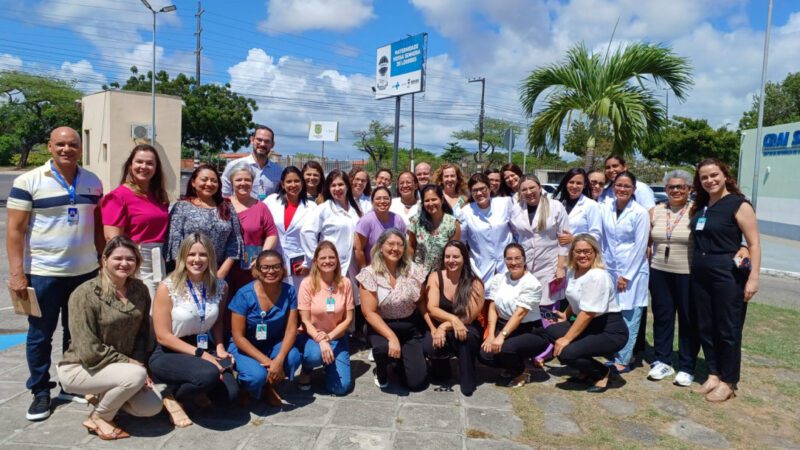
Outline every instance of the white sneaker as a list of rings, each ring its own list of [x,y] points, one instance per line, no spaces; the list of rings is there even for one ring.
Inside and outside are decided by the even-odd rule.
[[[673,384],[684,387],[690,387],[694,379],[693,375],[682,371],[679,371],[674,379]]]
[[[56,399],[66,402],[73,402],[79,404],[87,404],[89,403],[85,396],[81,395],[78,395],[66,392],[62,389],[58,395]]]
[[[662,380],[667,377],[674,375],[675,373],[674,369],[670,366],[666,364],[659,362],[655,362],[651,368],[648,374],[648,378],[652,380],[658,381]]]
[[[373,379],[374,383],[378,388],[382,389],[386,389],[389,385],[388,380],[386,382],[382,383],[380,381],[378,377],[376,369],[373,369]]]
[[[375,361],[372,349],[371,348],[368,357],[368,361],[373,362]]]

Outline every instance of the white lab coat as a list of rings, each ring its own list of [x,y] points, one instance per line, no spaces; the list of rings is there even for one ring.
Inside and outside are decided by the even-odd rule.
[[[495,273],[503,273],[507,271],[503,258],[503,250],[513,239],[510,221],[513,208],[511,199],[504,197],[496,197],[491,199],[489,208],[485,211],[478,207],[476,202],[466,203],[456,211],[456,217],[461,223],[461,240],[469,246],[472,270],[486,284]]]
[[[576,204],[569,213],[569,222],[570,232],[574,235],[585,233],[592,236],[597,239],[598,243],[602,243],[602,215],[600,205],[593,200],[581,194]]]
[[[653,191],[647,184],[637,180],[634,195],[634,200],[646,210],[648,211],[655,207],[655,197]],[[601,194],[597,202],[602,204],[613,203],[617,200],[613,190],[613,180]]]
[[[271,194],[264,201],[273,217],[278,232],[279,240],[276,250],[282,253],[287,271],[291,271],[290,262],[291,259],[298,256],[304,256],[305,254],[301,244],[301,230],[303,225],[313,213],[317,205],[312,201],[300,202],[288,228],[285,225],[284,216],[285,206],[277,194]],[[287,275],[286,282],[298,287],[302,277]],[[307,266],[304,262],[304,266],[311,267]]]
[[[396,214],[402,218],[407,228],[410,226],[410,219],[418,214],[420,206],[420,202],[418,201],[410,208],[407,211],[405,206],[399,197],[395,197],[397,198],[393,198],[390,206],[389,211]]]
[[[363,194],[357,199],[356,199],[358,203],[362,213],[362,217],[368,213],[372,211],[373,208],[370,197],[364,194]]]
[[[648,298],[649,266],[646,256],[646,252],[650,229],[649,212],[637,202],[629,201],[622,213],[617,218],[616,211],[616,201],[602,205],[603,231],[603,254],[604,262],[612,278],[615,287],[620,276],[629,281],[626,291],[617,293],[620,306],[624,311],[647,306]]]
[[[558,256],[568,256],[568,246],[558,244],[558,234],[570,229],[568,215],[563,205],[555,200],[549,200],[549,213],[544,230],[539,231],[535,230],[541,213],[541,203],[537,209],[532,224],[528,217],[527,205],[518,203],[514,205],[511,223],[515,239],[524,249],[528,269],[543,286],[541,302],[542,306],[552,305],[556,301],[563,298],[563,293],[558,297],[550,298],[549,283],[555,278]],[[503,248],[496,250],[502,254]]]
[[[319,242],[325,240],[333,242],[338,252],[341,265],[342,275],[348,275],[348,270],[353,257],[353,244],[356,225],[360,218],[355,209],[351,206],[346,210],[333,200],[327,200],[315,208],[313,213],[304,224],[301,231],[301,242],[308,266],[311,267],[314,253]]]

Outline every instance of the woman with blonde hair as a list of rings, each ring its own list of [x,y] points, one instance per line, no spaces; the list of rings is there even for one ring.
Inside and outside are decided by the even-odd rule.
[[[347,331],[354,318],[354,302],[351,281],[343,276],[336,247],[330,241],[321,241],[315,252],[310,274],[301,282],[298,294],[298,309],[305,331],[298,336],[296,347],[303,353],[302,370],[299,383],[300,390],[309,390],[311,381],[311,372],[316,367],[325,366],[326,389],[334,395],[345,395],[351,387],[350,361]]]
[[[433,176],[432,183],[442,187],[446,201],[451,208],[455,211],[467,202],[468,198],[468,191],[466,178],[456,164],[448,163],[444,163],[438,167]]]
[[[611,369],[593,358],[612,354],[620,350],[628,340],[628,329],[622,317],[620,306],[616,299],[614,283],[604,265],[600,246],[595,238],[587,234],[578,234],[574,238],[569,251],[569,269],[566,296],[569,305],[565,312],[555,312],[559,317],[558,322],[548,327],[546,332],[554,342],[554,355],[564,364],[579,370],[579,375],[570,380],[589,384],[587,392],[602,393],[607,389]],[[573,315],[577,317],[572,324],[567,319]]]

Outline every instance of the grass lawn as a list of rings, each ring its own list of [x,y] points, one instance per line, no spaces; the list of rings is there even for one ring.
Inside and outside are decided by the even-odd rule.
[[[670,380],[653,382],[646,379],[647,365],[624,375],[625,385],[598,395],[556,387],[563,379],[555,376],[545,383],[532,383],[522,388],[509,390],[516,412],[524,421],[524,429],[518,440],[533,447],[579,448],[703,448],[703,441],[691,441],[673,436],[678,422],[688,420],[717,432],[709,431],[705,435],[713,445],[715,435],[720,446],[726,442],[733,448],[797,448],[800,444],[800,312],[758,304],[750,304],[744,331],[742,374],[738,397],[723,404],[710,404],[689,389],[672,385]],[[546,416],[533,400],[542,395],[561,397],[572,405],[569,412],[560,416]],[[578,434],[557,437],[551,430],[558,429],[563,418],[574,421],[581,430]],[[633,406],[630,411],[615,414],[607,409],[608,402],[616,399]],[[705,364],[701,352],[697,377],[701,382],[705,377]],[[652,331],[648,326],[648,342],[652,343]]]

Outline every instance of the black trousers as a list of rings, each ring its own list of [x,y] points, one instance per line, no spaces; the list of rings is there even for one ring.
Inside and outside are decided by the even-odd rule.
[[[634,358],[642,358],[643,360],[643,355],[647,348],[646,333],[648,312],[648,308],[646,305],[642,310],[641,318],[639,324],[639,329],[632,353]]]
[[[436,378],[445,379],[450,377],[450,370],[449,359],[452,355],[457,357],[459,369],[458,380],[461,392],[466,395],[471,395],[477,387],[476,360],[479,353],[483,335],[483,329],[476,320],[466,326],[468,332],[465,341],[458,340],[452,330],[447,332],[445,343],[442,348],[434,349],[432,336],[430,331],[426,331],[424,342],[425,353],[431,361],[432,369]]]
[[[402,319],[384,319],[385,323],[396,334],[401,346],[401,357],[398,361],[388,356],[388,340],[377,332],[370,326],[368,331],[374,359],[376,364],[376,372],[379,382],[384,383],[388,380],[388,367],[394,360],[403,368],[402,373],[409,391],[419,391],[427,388],[427,366],[423,349],[423,336],[424,323],[420,315],[415,312],[412,316]]]
[[[740,380],[742,332],[748,305],[744,302],[744,286],[748,275],[736,268],[731,255],[704,255],[694,252],[691,277],[691,287],[698,328],[698,337],[704,353],[710,374],[718,376],[724,382],[734,384]]]
[[[524,361],[540,354],[549,346],[550,342],[540,320],[520,324],[513,332],[506,337],[499,353],[493,354],[481,350],[479,354],[479,360],[488,366],[506,368],[512,376],[520,375],[525,369]],[[496,337],[508,322],[498,318],[495,335]]]
[[[563,364],[575,368],[595,382],[605,377],[609,369],[593,357],[613,354],[623,348],[628,339],[628,329],[620,313],[607,313],[593,318],[587,327],[578,337],[562,350],[558,358]],[[567,321],[548,326],[545,330],[553,342],[561,337],[565,336],[572,324]]]
[[[649,285],[651,297],[651,305],[653,313],[653,336],[655,355],[655,360],[669,365],[672,361],[673,346],[676,312],[678,319],[678,370],[691,374],[694,373],[699,347],[691,295],[690,275],[672,273],[651,268]]]
[[[197,394],[206,393],[213,399],[225,402],[231,402],[239,397],[238,385],[230,372],[224,373],[225,381],[215,365],[201,358],[181,353],[174,352],[162,346],[158,345],[149,360],[149,367],[155,380],[167,385],[167,392],[172,394],[179,400],[183,401]]]

